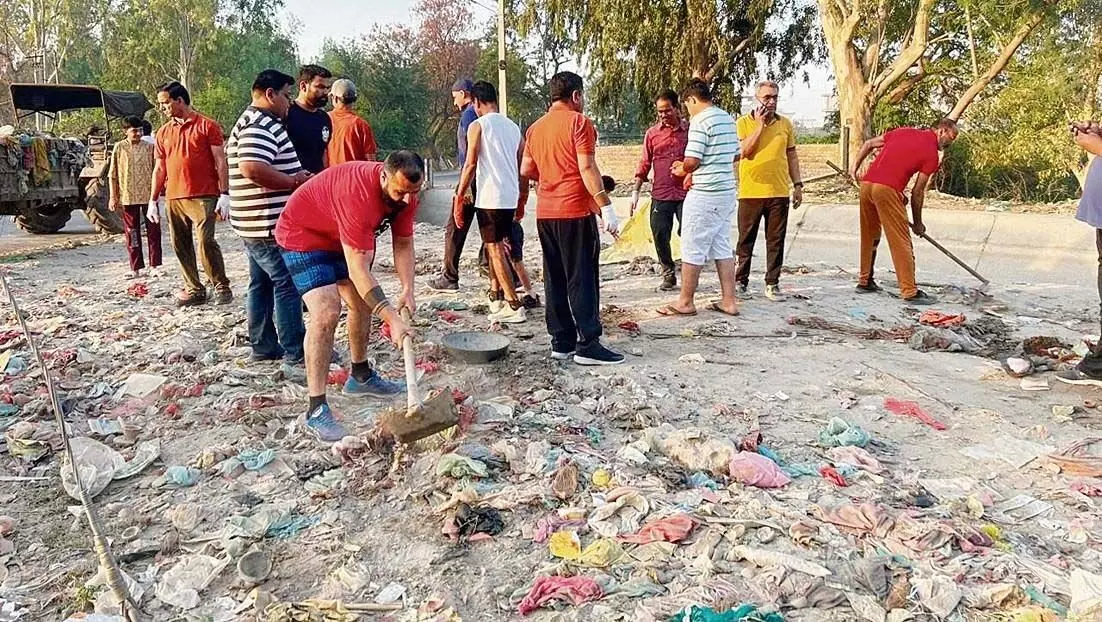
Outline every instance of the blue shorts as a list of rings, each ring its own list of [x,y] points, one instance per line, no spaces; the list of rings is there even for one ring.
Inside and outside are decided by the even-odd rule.
[[[291,275],[294,284],[300,295],[304,295],[311,290],[335,284],[339,281],[349,280],[348,267],[343,253],[328,251],[298,251],[282,250],[284,261]]]

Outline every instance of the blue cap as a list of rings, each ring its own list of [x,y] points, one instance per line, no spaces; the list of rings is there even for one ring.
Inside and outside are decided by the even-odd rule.
[[[452,92],[464,91],[465,92],[469,92],[473,89],[473,84],[471,80],[466,78],[459,78],[453,85],[451,89]]]

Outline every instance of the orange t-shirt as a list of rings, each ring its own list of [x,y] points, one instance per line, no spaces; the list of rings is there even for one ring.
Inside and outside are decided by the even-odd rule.
[[[552,109],[529,127],[526,137],[525,155],[534,161],[538,173],[537,202],[537,219],[564,219],[585,217],[594,213],[598,206],[583,182],[577,160],[577,154],[595,154],[597,132],[592,122],[581,113],[563,109]]]
[[[342,109],[329,112],[332,125],[332,135],[327,148],[329,166],[335,166],[346,162],[366,160],[368,155],[374,156],[378,151],[376,141],[370,124],[350,110]]]
[[[224,145],[224,140],[221,128],[214,120],[193,111],[191,116],[181,123],[171,119],[157,131],[155,155],[158,160],[163,160],[167,178],[165,195],[167,199],[181,199],[201,197],[216,197],[220,194],[218,169],[211,148]]]

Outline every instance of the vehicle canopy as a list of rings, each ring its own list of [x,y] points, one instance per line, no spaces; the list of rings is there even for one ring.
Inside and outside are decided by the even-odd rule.
[[[10,88],[13,104],[19,119],[35,113],[55,114],[62,111],[92,108],[103,109],[108,118],[118,118],[128,116],[142,117],[153,106],[143,94],[138,92],[116,91],[103,90],[95,86],[46,84],[12,84]]]

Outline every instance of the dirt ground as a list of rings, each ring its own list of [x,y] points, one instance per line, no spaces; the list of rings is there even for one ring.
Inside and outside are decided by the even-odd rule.
[[[486,329],[483,289],[469,243],[461,293],[450,298],[419,289],[420,355],[427,385],[467,393],[462,433],[411,449],[393,460],[390,449],[373,447],[341,456],[302,433],[298,417],[305,409],[305,389],[283,378],[276,365],[249,363],[243,301],[248,274],[239,241],[224,226],[219,233],[237,300],[230,306],[178,310],[170,298],[180,283],[172,259],[161,277],[142,279],[149,295],[129,294],[122,240],[10,258],[3,267],[61,389],[72,436],[90,436],[89,418],[119,419],[137,436],[98,437],[130,459],[134,442],[160,440],[160,459],[134,477],[113,481],[95,499],[122,569],[142,586],[141,608],[151,620],[356,619],[293,617],[275,604],[259,618],[249,600],[257,594],[288,604],[316,597],[369,604],[391,583],[404,587],[403,610],[361,619],[494,621],[519,619],[518,604],[538,574],[595,577],[609,595],[595,602],[536,611],[529,620],[665,620],[692,603],[723,609],[741,603],[781,608],[787,621],[873,620],[851,608],[854,601],[886,604],[884,596],[845,579],[837,566],[887,555],[888,583],[900,589],[891,620],[1058,619],[1014,617],[1033,602],[1058,609],[1085,592],[1068,575],[1102,568],[1097,478],[1070,475],[1048,456],[1079,440],[1102,436],[1101,391],[1056,383],[1046,371],[1051,390],[1027,392],[999,364],[1025,337],[1050,336],[1073,347],[1098,330],[1096,293],[1043,285],[994,286],[981,294],[959,275],[922,275],[942,301],[937,311],[1005,322],[1008,337],[992,356],[913,349],[904,338],[918,326],[918,312],[889,294],[857,295],[852,274],[834,265],[789,266],[782,280],[788,300],[766,301],[759,269],[737,319],[702,310],[719,289],[713,272],[705,275],[696,318],[659,318],[653,310],[672,296],[656,291],[657,277],[648,261],[602,268],[602,297],[607,345],[630,354],[624,366],[594,369],[551,360],[541,311],[500,331],[512,340],[508,357],[484,367],[457,362],[435,345],[449,332]],[[83,586],[97,571],[88,531],[61,486],[57,448],[33,462],[0,448],[0,514],[13,518],[11,532],[0,526],[0,593],[2,620],[61,620],[107,593]],[[748,486],[714,472],[715,491],[690,478],[698,470],[635,441],[697,428],[703,438],[735,446],[753,431],[789,465],[841,464],[818,440],[835,416],[866,430],[882,472],[851,469],[842,488],[814,472],[775,490]],[[625,555],[602,568],[557,558],[533,538],[539,521],[567,507],[589,514],[611,497],[603,475],[647,499],[650,511],[622,523],[621,535],[651,520],[688,513],[696,522],[685,540],[645,562],[642,545],[622,544]],[[15,316],[4,302],[1,350],[27,363],[4,379],[2,394],[18,404],[3,427],[26,421],[56,430],[44,403],[40,372],[16,335]],[[863,502],[952,537],[901,549],[882,533],[849,532],[822,518],[822,509]],[[186,612],[157,595],[177,565],[193,554],[229,559]],[[744,560],[747,546],[830,567],[831,606],[816,608],[805,587],[793,597],[791,579],[813,576]],[[499,508],[504,530],[491,538],[457,544],[443,532],[459,501]],[[364,440],[387,403],[343,396],[331,385],[331,403]],[[231,525],[272,505],[290,511],[291,525],[254,538],[229,537]],[[235,562],[251,546],[271,554],[273,571],[255,592],[237,577]],[[419,284],[439,268],[441,229],[417,225]],[[457,479],[437,472],[440,457],[451,452],[483,458],[487,476]],[[275,460],[257,471],[218,473],[218,462],[247,449],[274,449]],[[132,373],[163,375],[168,383],[145,399],[113,397]],[[885,398],[913,401],[945,430],[887,411]],[[198,466],[198,483],[181,488],[163,484],[168,466]],[[376,341],[372,353],[381,369],[398,376],[402,360],[390,345]],[[1043,512],[1019,522],[1008,500],[1028,494]],[[396,291],[386,240],[379,262],[384,290]],[[982,608],[975,598],[999,585],[1010,595]],[[539,277],[539,249],[533,235],[526,247],[529,268]],[[871,329],[893,330],[899,339],[865,338]],[[467,303],[468,310],[432,310],[451,301]],[[947,591],[953,613],[935,616]],[[598,535],[578,527],[583,547]]]

